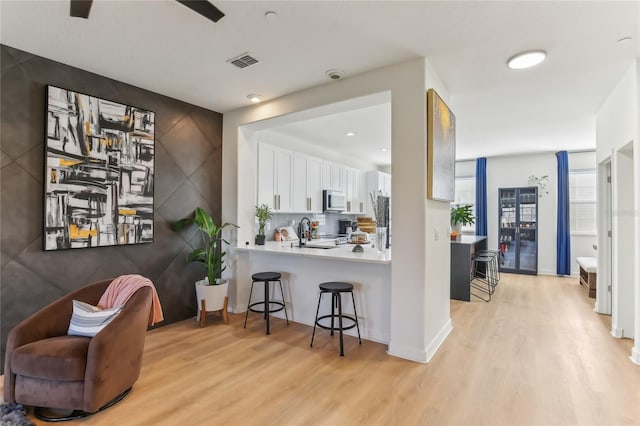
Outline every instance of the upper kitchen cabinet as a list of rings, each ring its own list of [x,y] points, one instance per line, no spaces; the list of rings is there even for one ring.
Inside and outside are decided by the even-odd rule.
[[[320,159],[296,153],[293,154],[293,179],[292,181],[293,211],[298,212],[309,212],[318,213],[322,212],[322,162]]]
[[[338,191],[344,191],[344,166],[328,161],[322,161],[322,189]]]
[[[266,204],[274,211],[285,212],[289,212],[293,210],[292,199],[292,175],[293,153],[290,151],[269,145],[260,143],[258,151],[258,204]]]
[[[375,191],[379,191],[385,196],[391,197],[391,175],[387,173],[376,171],[372,171],[367,173],[367,192],[370,193]],[[367,197],[369,196],[367,193]]]
[[[344,172],[345,177],[344,184],[345,192],[347,203],[347,213],[353,213],[357,214],[365,212],[365,200],[363,197],[364,192],[363,185],[362,172],[357,169],[345,167]]]

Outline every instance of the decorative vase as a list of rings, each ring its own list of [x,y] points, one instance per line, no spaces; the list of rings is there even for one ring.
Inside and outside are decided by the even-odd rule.
[[[263,245],[265,244],[265,240],[266,236],[264,235],[256,235],[255,240],[255,244],[258,245]]]
[[[387,238],[386,239],[387,233],[387,228],[385,227],[377,227],[376,230],[376,238],[375,243],[376,249],[378,253],[382,253],[385,251]]]

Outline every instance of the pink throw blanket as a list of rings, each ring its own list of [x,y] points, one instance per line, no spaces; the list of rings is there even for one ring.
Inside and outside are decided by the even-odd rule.
[[[103,309],[116,307],[124,305],[131,296],[139,289],[146,286],[152,287],[152,303],[149,320],[149,324],[153,325],[158,322],[163,321],[163,314],[157,292],[153,284],[149,279],[139,275],[131,274],[133,275],[123,275],[116,278],[111,282],[102,296],[97,306]]]

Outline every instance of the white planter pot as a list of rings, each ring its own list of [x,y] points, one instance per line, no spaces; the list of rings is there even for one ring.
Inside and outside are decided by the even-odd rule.
[[[203,299],[205,301],[206,311],[217,311],[224,308],[224,302],[228,292],[228,280],[221,280],[223,284],[213,285],[208,285],[208,278],[203,279],[205,280],[197,281],[195,285],[197,300],[196,299],[197,307],[197,312],[200,314]]]

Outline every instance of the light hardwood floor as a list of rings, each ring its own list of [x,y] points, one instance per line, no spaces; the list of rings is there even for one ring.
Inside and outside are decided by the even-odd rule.
[[[640,367],[629,362],[631,341],[614,339],[609,333],[611,318],[593,313],[593,302],[575,278],[537,277],[504,274],[492,302],[451,302],[451,312],[454,329],[429,364],[418,364],[386,355],[384,345],[366,341],[359,347],[355,338],[346,337],[346,357],[338,357],[338,339],[321,330],[312,349],[308,346],[312,328],[292,323],[288,328],[282,320],[273,320],[271,336],[264,335],[263,321],[258,314],[251,314],[247,330],[242,328],[242,315],[232,315],[228,326],[220,320],[210,320],[206,328],[200,329],[194,319],[151,331],[147,337],[143,370],[131,394],[116,406],[77,423],[89,425],[419,425],[498,425],[603,424],[607,425],[640,424]]]

